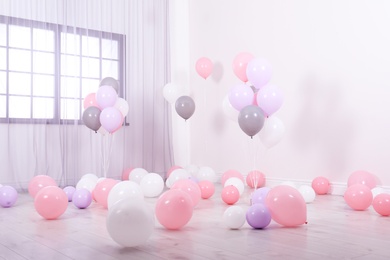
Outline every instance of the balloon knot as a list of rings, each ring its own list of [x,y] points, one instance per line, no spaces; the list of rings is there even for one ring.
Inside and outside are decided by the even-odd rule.
[[[306,224],[308,224],[307,220],[305,223]]]

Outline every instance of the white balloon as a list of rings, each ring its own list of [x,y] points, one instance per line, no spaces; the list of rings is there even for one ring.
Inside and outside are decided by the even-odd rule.
[[[144,176],[148,174],[148,173],[145,169],[141,168],[136,168],[132,170],[129,176],[129,180],[132,181],[133,181],[139,184]]]
[[[184,91],[173,83],[167,83],[163,88],[163,95],[164,97],[169,103],[174,104],[179,97],[184,95]]]
[[[241,179],[240,179],[236,177],[232,177],[227,179],[224,185],[224,187],[231,185],[235,186],[238,189],[240,196],[242,195],[245,189],[245,186]]]
[[[108,212],[106,223],[107,230],[111,238],[120,245],[127,247],[134,247],[142,244],[146,242],[154,231],[154,212],[148,207],[144,201],[135,199],[123,199],[114,204]]]
[[[129,109],[129,107],[128,103],[125,99],[121,98],[118,97],[118,98],[114,106],[116,108],[120,111],[123,117],[126,117],[128,113]]]
[[[223,221],[225,225],[231,229],[238,229],[242,227],[245,223],[246,219],[246,212],[241,207],[237,206],[230,206],[224,211],[223,216]]]
[[[179,168],[180,169],[174,169],[176,170],[172,171],[170,175],[166,181],[166,186],[169,188],[171,188],[173,184],[177,181],[181,179],[189,179],[191,176],[188,172],[187,170]]]
[[[231,104],[229,100],[228,95],[226,95],[224,99],[222,104],[223,108],[223,111],[226,116],[231,120],[235,122],[239,121],[238,120],[239,111],[234,108]]]
[[[98,182],[93,179],[87,178],[81,178],[76,185],[76,189],[80,189],[82,188],[86,189],[92,193],[97,183]]]
[[[217,178],[215,171],[210,167],[203,166],[202,168],[201,166],[198,172],[197,176],[194,176],[200,181],[207,180],[211,182],[215,183]]]
[[[314,190],[311,186],[307,185],[303,185],[299,187],[298,191],[300,192],[304,199],[306,203],[310,203],[313,202],[316,196],[316,194]]]
[[[141,188],[145,197],[155,197],[159,196],[162,192],[164,188],[164,181],[162,177],[159,174],[155,173],[148,173],[148,174],[144,176],[140,183]]]
[[[88,174],[84,174],[81,178],[81,179],[86,178],[88,178],[94,181],[97,181],[98,180],[98,176],[94,174],[90,173],[86,173]]]
[[[131,181],[121,181],[116,184],[110,191],[107,198],[107,208],[110,209],[114,204],[123,199],[137,199],[142,200],[144,199],[144,195],[142,190],[139,184],[135,182]]]
[[[187,166],[186,165],[185,170],[187,170],[192,176],[196,177],[199,171],[199,167],[195,165],[192,164]]]
[[[280,142],[283,137],[285,131],[285,127],[282,121],[278,118],[274,116],[270,116],[272,117],[267,118],[262,129],[259,133],[258,135],[261,141],[265,146],[269,148],[274,146],[275,145]]]

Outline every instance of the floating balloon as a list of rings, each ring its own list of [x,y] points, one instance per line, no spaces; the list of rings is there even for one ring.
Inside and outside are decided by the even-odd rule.
[[[238,77],[241,81],[246,82],[248,81],[247,72],[246,74],[248,62],[249,63],[254,57],[252,54],[246,52],[242,52],[238,54],[237,54],[233,61],[233,63],[232,65],[234,74]]]
[[[238,206],[230,206],[224,211],[223,216],[223,221],[225,225],[231,229],[238,229],[242,227],[245,223],[245,210]]]
[[[315,178],[314,178],[311,185],[316,194],[321,195],[327,194],[329,192],[330,188],[330,184],[328,179],[324,177],[320,176]]]
[[[266,85],[259,90],[256,97],[258,106],[263,110],[264,114],[268,117],[275,113],[278,109],[279,110],[282,105],[283,101],[283,94],[279,88],[273,85]]]
[[[113,107],[117,101],[118,95],[116,91],[113,87],[106,85],[102,85],[98,90],[96,93],[96,100],[99,107],[102,110],[108,107]]]
[[[363,184],[357,183],[359,184],[354,184],[348,187],[344,194],[344,199],[349,207],[350,207],[355,210],[360,211],[366,210],[372,203],[373,199],[373,196],[371,191],[369,187]]]
[[[270,148],[274,146],[278,143],[280,142],[283,137],[285,131],[285,127],[283,123],[280,119],[275,116],[271,116],[265,120],[264,126],[261,131],[258,135],[262,143],[262,144],[268,148]]]
[[[175,107],[176,111],[180,117],[181,117],[186,120],[190,118],[194,113],[195,109],[195,104],[192,98],[188,96],[181,96],[176,100]]]
[[[97,107],[93,106],[89,106],[88,108],[84,110],[82,120],[83,118],[83,123],[90,129],[96,132],[98,131],[101,126],[100,119],[101,110]]]
[[[266,206],[267,206],[271,213],[271,216],[273,220],[281,225],[288,227],[292,227],[304,224],[306,223],[307,216],[307,212],[306,203],[304,199],[298,190],[290,186],[286,185],[280,185],[273,188],[269,191],[265,201]]]
[[[246,183],[249,187],[257,189],[265,185],[265,181],[266,182],[264,173],[261,172],[256,170],[250,171],[246,178]]]
[[[355,184],[362,184],[367,186],[371,189],[372,189],[376,187],[377,183],[375,175],[369,172],[360,170],[358,171],[356,171],[351,174],[348,179],[348,187]]]
[[[98,107],[98,105],[96,99],[96,93],[90,93],[84,98],[83,105],[84,109],[86,109],[91,106]]]
[[[271,219],[271,214],[267,207],[263,204],[252,204],[249,208],[246,213],[246,219],[249,225],[254,228],[257,229],[261,229],[266,227],[270,224],[272,217]]]
[[[231,88],[229,92],[228,97],[230,103],[236,110],[240,111],[245,107],[252,104],[254,95],[254,93],[250,86],[244,85],[240,84],[242,85],[237,85]]]
[[[176,85],[172,83],[167,83],[163,88],[163,95],[166,100],[171,104],[175,103],[176,101],[179,97],[184,95],[184,90]]]
[[[202,78],[207,79],[207,78],[212,72],[213,68],[213,64],[211,60],[205,57],[204,57],[197,59],[196,65],[195,67],[197,72]]]
[[[18,198],[18,193],[14,187],[5,185],[7,186],[1,186],[0,189],[0,206],[7,208],[12,207],[16,202]]]
[[[123,117],[121,113],[117,108],[113,107],[107,107],[102,110],[100,115],[100,119],[101,125],[108,131],[106,132],[112,133],[119,129],[123,122]]]
[[[105,86],[109,86],[113,88],[116,92],[117,93],[119,93],[119,81],[114,78],[110,77],[106,77],[102,79],[99,85],[99,87]]]
[[[118,98],[114,106],[116,108],[120,111],[123,117],[126,117],[128,113],[129,109],[129,107],[128,103],[125,99],[121,98]]]
[[[30,181],[28,185],[28,191],[30,195],[34,198],[37,193],[43,188],[49,186],[57,186],[57,184],[55,180],[51,177],[47,175],[36,175],[38,176],[34,176]]]
[[[38,191],[38,192],[34,198],[34,204],[35,208],[39,215],[48,220],[56,219],[62,215],[66,210],[68,205],[68,198],[64,191],[60,188],[56,186],[47,186]]]
[[[375,211],[379,214],[383,216],[389,216],[390,214],[390,194],[382,193],[383,194],[378,194],[373,200],[372,204]]]
[[[238,118],[238,122],[240,127],[243,132],[252,138],[255,135],[263,128],[265,117],[264,119],[264,114],[262,110],[258,107],[253,105],[251,105],[244,107],[240,112]]]
[[[270,63],[266,60],[262,58],[253,58],[255,59],[251,59],[247,65],[246,74],[249,82],[251,82],[256,89],[260,89],[270,81],[272,74],[272,67]]]
[[[211,197],[214,193],[215,191],[215,187],[213,183],[213,182],[206,180],[202,180],[204,181],[199,181],[198,184],[200,188],[201,192],[201,198],[203,199],[207,199]]]

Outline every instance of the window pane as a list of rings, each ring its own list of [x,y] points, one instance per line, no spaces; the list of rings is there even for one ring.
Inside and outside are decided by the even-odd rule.
[[[54,76],[44,75],[33,75],[33,95],[35,96],[39,96],[54,97],[55,91],[54,93],[55,88],[54,86],[55,82],[55,78]]]
[[[68,76],[80,76],[80,60],[79,56],[63,55],[61,55],[61,75]]]
[[[13,49],[9,49],[9,70],[14,71],[32,72],[31,71],[31,51],[19,50]]]
[[[41,119],[50,118],[54,118],[54,98],[33,98],[33,118]]]
[[[118,59],[118,41],[114,40],[104,39],[102,39],[102,58],[114,59]]]
[[[96,57],[100,57],[100,51],[99,46],[100,48],[99,39],[100,38],[87,36],[82,36],[82,54],[83,56]]]
[[[78,99],[61,99],[61,119],[80,119],[80,102],[82,102]]]
[[[6,46],[7,39],[7,35],[6,26],[5,24],[0,24],[0,46]]]
[[[6,48],[0,48],[0,69],[2,70],[6,70],[6,60],[7,62],[6,55]]]
[[[14,73],[10,72],[9,75],[9,94],[24,95],[31,95],[31,74],[25,73]]]
[[[54,43],[54,31],[42,29],[35,29],[34,27],[33,32],[33,49],[36,50],[49,51],[53,53],[55,44]]]
[[[29,27],[25,27],[14,25],[9,25],[9,46],[12,47],[31,49],[31,31]]]
[[[0,71],[0,94],[6,94],[6,72],[2,71]]]
[[[31,101],[30,97],[29,97],[9,96],[9,117],[12,118],[31,118],[30,115],[30,109]]]
[[[88,79],[82,79],[82,96],[83,98],[87,96],[88,94],[92,93],[96,93],[99,87],[100,80]]]
[[[66,33],[61,33],[61,53],[79,55],[80,53],[80,36],[78,35]]]
[[[41,73],[54,74],[55,68],[54,61],[54,57],[55,59],[54,53],[34,52],[33,53],[33,72],[36,73]]]
[[[0,95],[0,117],[5,118],[6,116],[6,107],[7,105],[6,100],[6,96],[2,95]]]
[[[80,79],[78,78],[65,77],[61,77],[61,97],[76,98],[80,98]]]
[[[100,78],[100,66],[99,59],[95,58],[87,58],[83,57],[82,60],[82,75],[83,77]]]
[[[102,78],[108,77],[112,77],[116,79],[120,78],[119,77],[118,68],[119,64],[118,61],[104,60],[102,60]]]

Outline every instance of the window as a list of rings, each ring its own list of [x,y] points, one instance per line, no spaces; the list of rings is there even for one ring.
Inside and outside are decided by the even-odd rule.
[[[105,77],[112,77],[118,79],[121,84],[119,95],[123,97],[124,67],[124,45],[125,37],[122,35],[97,31],[8,17],[0,16],[0,122],[60,123],[69,120],[81,122],[83,110],[83,99],[88,93],[96,92],[101,79]]]

